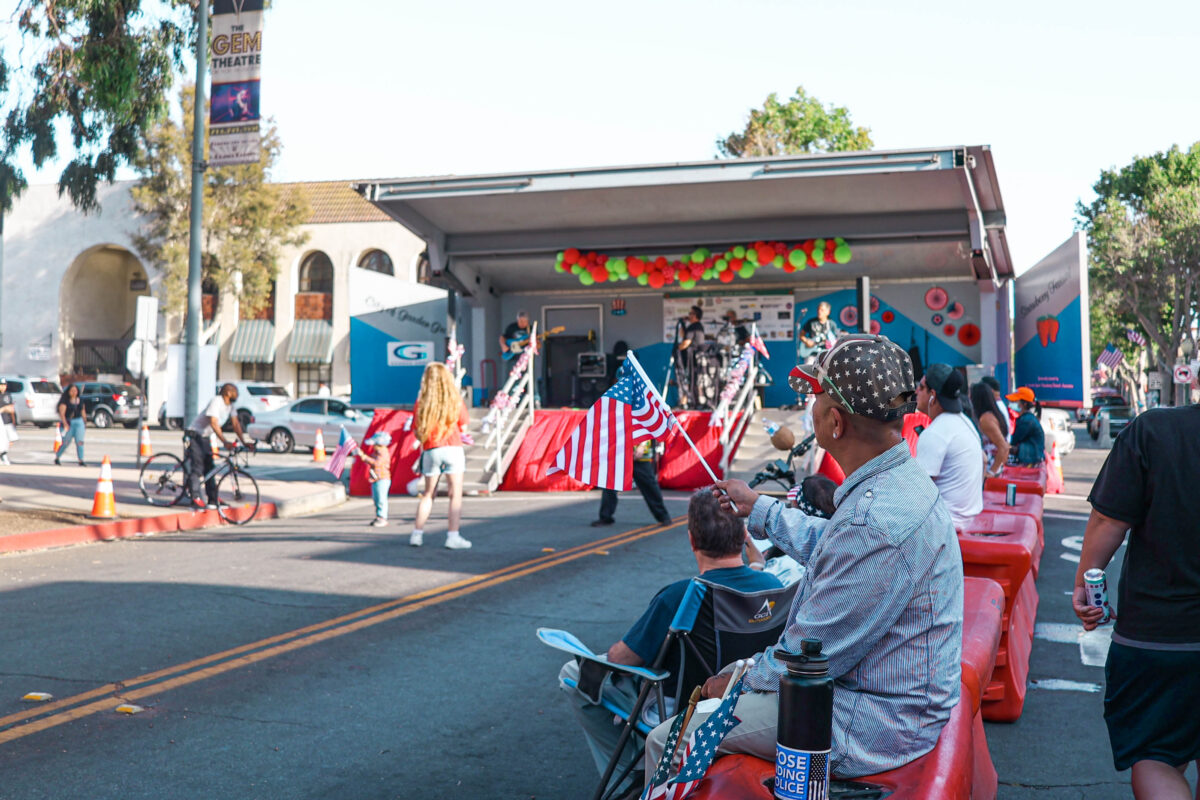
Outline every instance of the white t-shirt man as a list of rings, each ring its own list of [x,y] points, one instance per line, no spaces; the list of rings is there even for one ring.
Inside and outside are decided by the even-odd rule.
[[[936,485],[956,527],[960,529],[983,509],[983,455],[980,435],[963,413],[941,412],[918,437],[916,459]]]
[[[224,426],[231,414],[231,404],[227,403],[221,394],[216,394],[206,408],[196,417],[189,430],[194,433],[201,436],[208,436],[213,433],[209,418],[216,418],[220,426]]]

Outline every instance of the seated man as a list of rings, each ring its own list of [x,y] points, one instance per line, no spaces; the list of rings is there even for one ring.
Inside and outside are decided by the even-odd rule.
[[[912,457],[902,436],[903,416],[913,410],[914,383],[909,355],[883,336],[844,336],[814,364],[793,369],[791,384],[798,392],[816,394],[813,415],[817,442],[836,459],[848,475],[835,494],[836,511],[830,520],[816,518],[755,492],[741,481],[722,481],[713,490],[728,493],[719,502],[749,516],[748,529],[757,538],[767,537],[807,567],[806,579],[793,602],[781,641],[757,657],[733,712],[739,721],[721,743],[718,753],[746,753],[774,761],[779,680],[786,670],[776,651],[799,652],[802,638],[821,639],[835,683],[830,771],[838,778],[854,778],[897,768],[932,750],[959,697],[963,604],[963,571],[956,533],[935,487]],[[646,748],[647,780],[658,763],[669,728],[669,720],[650,733]],[[727,671],[705,683],[704,696],[720,697],[730,677]],[[696,712],[688,732],[709,716]]]
[[[688,510],[688,539],[700,575],[707,581],[747,593],[781,588],[780,582],[772,575],[752,570],[742,564],[742,548],[745,534],[742,522],[729,512],[723,511],[709,489],[702,489],[692,495]],[[657,655],[690,581],[684,579],[667,585],[656,594],[641,617],[620,640],[609,648],[606,658],[615,663],[637,666],[650,665]],[[562,683],[562,679],[579,680],[579,666],[572,659],[560,670],[560,685],[583,728],[599,773],[603,774],[620,735],[621,725],[614,721],[614,715],[599,705],[594,705],[573,688]],[[614,676],[604,695],[620,708],[631,709],[637,697],[637,687],[624,676]],[[632,758],[634,748],[630,742],[615,774],[619,774]],[[663,692],[673,697],[678,687],[668,679]],[[731,658],[746,657],[749,653],[729,654]],[[683,693],[690,694],[692,687],[686,686]]]
[[[917,387],[917,409],[931,418],[932,422],[920,435],[917,442],[916,460],[936,485],[956,527],[961,529],[983,510],[983,452],[980,432],[964,411],[963,404],[966,382],[958,371],[943,363],[934,363],[929,366],[925,376]]]

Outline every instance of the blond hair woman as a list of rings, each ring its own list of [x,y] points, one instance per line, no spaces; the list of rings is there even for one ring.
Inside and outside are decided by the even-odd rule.
[[[467,549],[472,544],[459,534],[465,461],[461,434],[467,427],[469,419],[467,409],[461,398],[457,384],[448,368],[440,363],[431,363],[425,368],[414,412],[414,431],[422,449],[419,465],[424,481],[413,530],[410,537],[410,546],[423,545],[423,529],[431,513],[440,475],[445,474],[449,485],[448,531],[445,546],[451,549]]]

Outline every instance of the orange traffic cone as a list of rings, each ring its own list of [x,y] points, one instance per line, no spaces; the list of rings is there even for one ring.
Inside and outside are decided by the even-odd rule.
[[[326,459],[325,445],[324,444],[322,430],[317,427],[315,441],[313,451],[313,462],[324,462]]]
[[[139,438],[139,458],[149,458],[153,453],[150,438],[148,424],[143,423]]]
[[[63,444],[63,440],[61,424],[56,424],[55,429],[55,437],[53,445],[53,452],[57,455]]]
[[[112,479],[112,472],[110,458],[106,455],[102,461],[101,472],[94,495],[93,507],[89,516],[94,519],[116,519],[115,500]]]

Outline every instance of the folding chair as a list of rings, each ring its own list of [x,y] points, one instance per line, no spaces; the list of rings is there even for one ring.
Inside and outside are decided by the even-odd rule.
[[[567,631],[539,627],[536,635],[543,643],[573,655],[579,664],[579,682],[572,686],[594,704],[598,704],[625,721],[618,742],[592,800],[610,797],[626,778],[645,746],[640,744],[630,765],[608,786],[629,738],[636,735],[642,742],[654,726],[642,719],[642,712],[653,692],[660,722],[668,717],[664,684],[674,679],[672,714],[694,690],[730,662],[755,655],[778,642],[787,620],[798,583],[779,589],[745,593],[693,577],[651,666],[635,667],[611,663],[604,655],[595,653]],[[641,684],[633,707],[619,708],[604,696],[604,686],[613,675],[625,675]]]

